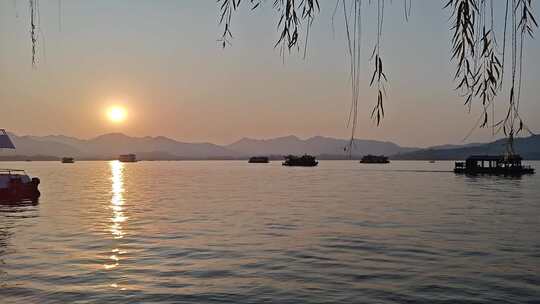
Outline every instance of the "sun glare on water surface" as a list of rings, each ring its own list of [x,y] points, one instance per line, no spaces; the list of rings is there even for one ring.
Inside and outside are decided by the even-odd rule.
[[[124,108],[117,106],[113,106],[107,110],[107,116],[110,121],[114,123],[120,123],[126,120],[127,116],[127,112]]]

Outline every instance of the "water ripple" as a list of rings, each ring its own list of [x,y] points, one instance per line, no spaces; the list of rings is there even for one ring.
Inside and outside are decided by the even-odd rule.
[[[377,170],[369,170],[354,162],[324,162],[315,170],[294,170],[275,163],[263,168],[242,162],[143,162],[135,164],[122,164],[115,162],[81,162],[69,167],[54,163],[24,163],[27,170],[41,178],[42,196],[39,202],[0,203],[0,303],[13,303],[540,303],[540,196],[538,176],[511,179],[492,177],[474,178],[439,172],[450,170],[452,163],[421,164],[416,162],[396,162]]]

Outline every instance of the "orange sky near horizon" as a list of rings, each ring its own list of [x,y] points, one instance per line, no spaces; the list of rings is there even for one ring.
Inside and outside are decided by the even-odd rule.
[[[325,4],[313,28],[306,61],[299,53],[286,56],[284,64],[274,45],[276,37],[275,18],[267,8],[255,12],[243,11],[234,16],[233,45],[223,50],[215,43],[221,31],[217,21],[218,10],[215,1],[139,1],[74,0],[63,2],[62,23],[59,29],[57,6],[41,1],[41,36],[37,68],[31,68],[27,7],[14,7],[10,1],[0,2],[0,87],[1,127],[20,135],[39,135],[60,134],[82,138],[90,138],[106,133],[121,132],[131,136],[167,136],[181,141],[226,144],[244,137],[261,138],[295,135],[304,138],[318,135],[347,138],[351,132],[346,126],[350,103],[350,90],[344,31],[338,17],[334,38],[331,26],[331,8]],[[449,42],[448,17],[439,2],[413,6],[413,16],[408,23],[404,23],[401,5],[388,5],[383,50],[389,81],[388,99],[385,105],[386,118],[378,128],[369,116],[376,101],[376,91],[368,86],[372,67],[368,59],[372,45],[370,24],[367,20],[357,137],[363,139],[389,140],[404,146],[427,146],[450,143],[461,143],[475,123],[481,110],[477,103],[470,114],[452,89],[454,66],[449,60]],[[530,42],[526,51],[527,68],[523,93],[522,114],[532,131],[540,131],[540,87],[535,85],[540,81],[540,43],[535,40]],[[112,123],[104,113],[113,105],[124,106],[129,116],[121,123]],[[493,140],[489,129],[475,131],[469,142]],[[496,111],[502,116],[506,103],[504,96],[497,101]]]

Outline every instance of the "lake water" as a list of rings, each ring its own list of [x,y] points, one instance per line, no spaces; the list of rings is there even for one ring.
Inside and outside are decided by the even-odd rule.
[[[132,164],[113,162],[78,162],[72,165],[50,162],[2,163],[1,167],[19,167],[40,178],[42,195],[38,204],[0,205],[0,303],[411,303],[540,303],[540,174],[519,178],[459,176],[449,172],[452,162],[394,162],[388,165],[362,165],[357,162],[322,161],[318,168],[287,168],[276,162],[269,164],[251,164],[241,161],[144,162]],[[533,163],[540,170],[540,162]]]

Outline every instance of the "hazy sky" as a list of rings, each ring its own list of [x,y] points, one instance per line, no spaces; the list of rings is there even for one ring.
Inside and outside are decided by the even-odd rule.
[[[221,29],[218,25],[218,9],[215,0],[62,0],[60,18],[58,0],[40,0],[40,24],[41,32],[38,67],[32,70],[27,0],[0,0],[0,127],[19,134],[62,134],[86,138],[110,132],[123,132],[131,136],[162,135],[185,141],[208,141],[218,143],[229,143],[242,137],[266,138],[293,134],[303,137],[321,135],[346,138],[349,133],[346,126],[350,100],[348,66],[342,13],[335,17],[335,36],[330,25],[335,1],[320,0],[322,10],[312,29],[307,60],[303,60],[300,53],[287,56],[284,65],[278,50],[273,48],[276,38],[276,17],[269,1],[258,11],[243,10],[236,14],[233,23],[233,46],[222,50],[217,43]],[[390,79],[385,118],[381,127],[377,127],[369,117],[377,93],[368,86],[371,69],[369,54],[373,46],[374,7],[364,13],[363,67],[359,121],[357,136],[361,138],[393,141],[402,145],[421,146],[460,142],[474,124],[480,111],[478,103],[470,115],[452,88],[453,65],[449,61],[449,35],[448,12],[442,10],[442,1],[414,0],[410,22],[404,22],[402,1],[387,2],[382,53],[385,59],[385,68]],[[533,131],[540,131],[540,41],[530,41],[526,53],[525,90],[522,94],[522,115]],[[105,119],[104,110],[113,103],[125,106],[130,114],[124,124],[113,124]],[[491,139],[490,130],[478,130],[469,141],[486,141]],[[500,117],[506,102],[505,97],[500,97],[496,107]]]

